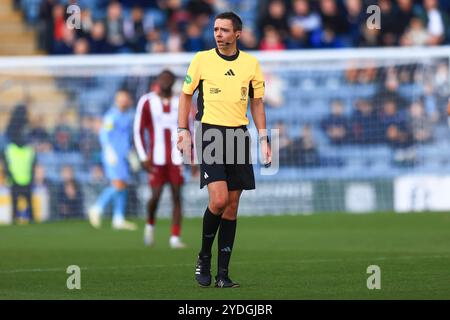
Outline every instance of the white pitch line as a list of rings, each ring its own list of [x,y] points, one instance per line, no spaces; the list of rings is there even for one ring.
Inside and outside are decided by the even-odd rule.
[[[289,260],[267,261],[262,261],[234,262],[233,264],[243,265],[254,264],[256,263],[261,264],[292,264],[332,262],[341,261],[367,261],[390,260],[395,260],[426,259],[435,259],[450,258],[450,256],[440,255],[435,255],[433,256],[410,256],[388,257],[360,258],[353,258],[349,259],[345,258],[323,259],[309,259]],[[87,270],[115,270],[126,269],[149,268],[185,267],[190,267],[195,264],[160,264],[156,265],[150,264],[152,265],[128,265],[116,266],[94,267],[80,267],[80,270],[86,271]],[[43,272],[66,272],[66,269],[62,268],[33,268],[31,269],[22,269],[0,270],[0,274],[24,273]]]

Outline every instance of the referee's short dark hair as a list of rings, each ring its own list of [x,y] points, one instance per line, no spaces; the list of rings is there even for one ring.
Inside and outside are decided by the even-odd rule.
[[[242,21],[240,17],[236,14],[233,12],[224,12],[217,15],[214,20],[221,19],[226,19],[231,20],[233,25],[234,31],[242,31]]]

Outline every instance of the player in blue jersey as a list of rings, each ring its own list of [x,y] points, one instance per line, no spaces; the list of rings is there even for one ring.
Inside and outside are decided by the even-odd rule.
[[[110,181],[111,185],[104,189],[94,205],[89,209],[89,221],[93,227],[99,228],[101,224],[101,217],[108,203],[113,199],[113,213],[112,226],[114,229],[131,230],[136,230],[137,226],[133,223],[125,220],[125,214],[127,198],[127,186],[130,175],[129,169],[128,158],[129,153],[132,147],[132,130],[134,115],[133,111],[129,109],[131,105],[131,99],[129,93],[125,90],[121,89],[116,93],[115,100],[115,105],[108,110],[103,119],[103,123],[100,132],[100,140],[102,148],[102,160],[105,173],[107,177]]]

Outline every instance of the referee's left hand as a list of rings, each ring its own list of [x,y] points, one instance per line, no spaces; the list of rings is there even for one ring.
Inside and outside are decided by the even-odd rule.
[[[190,163],[191,151],[191,149],[192,145],[190,132],[188,130],[184,130],[178,133],[177,149],[182,153],[183,157],[184,163]],[[188,160],[188,162],[185,161]]]
[[[266,165],[270,165],[272,160],[272,154],[270,145],[266,139],[265,139],[260,142],[261,144],[261,149],[263,164]]]

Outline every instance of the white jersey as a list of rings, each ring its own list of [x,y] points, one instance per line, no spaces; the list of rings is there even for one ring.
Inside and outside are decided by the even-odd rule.
[[[142,96],[138,103],[134,123],[134,142],[140,161],[144,161],[151,159],[153,165],[164,165],[168,164],[181,165],[183,160],[180,151],[176,148],[178,134],[177,133],[178,107],[178,97],[172,97],[169,99],[163,99],[157,94],[152,92]],[[146,140],[146,130],[149,133]]]

